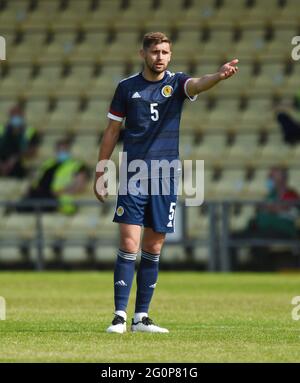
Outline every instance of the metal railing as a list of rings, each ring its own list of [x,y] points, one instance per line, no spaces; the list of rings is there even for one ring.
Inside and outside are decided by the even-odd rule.
[[[182,230],[177,235],[177,239],[167,240],[165,245],[176,244],[186,248],[194,248],[198,246],[206,246],[208,250],[207,270],[227,272],[232,270],[231,248],[265,246],[272,246],[276,244],[285,245],[291,248],[300,254],[300,237],[291,239],[281,238],[256,238],[252,236],[248,238],[238,239],[232,238],[230,228],[230,216],[232,207],[236,205],[246,205],[259,206],[267,204],[261,201],[228,200],[226,201],[206,201],[205,204],[207,210],[209,225],[208,235],[201,238],[200,233],[198,238],[190,238],[187,231],[187,208],[185,208],[183,202],[179,200],[177,209],[181,209],[180,217]],[[56,207],[57,203],[51,200],[36,200],[24,202],[0,201],[0,207],[3,206],[9,210],[15,211],[17,207],[32,207],[35,218],[35,237],[30,240],[30,246],[34,246],[37,251],[37,256],[35,264],[35,269],[41,271],[45,269],[44,249],[46,245],[53,244],[54,240],[49,240],[44,236],[43,218],[43,208],[48,207]],[[93,246],[117,246],[117,241],[109,239],[102,238],[98,240],[93,237]],[[95,200],[80,200],[73,203],[79,208],[85,206],[94,206],[99,207],[99,202]],[[16,239],[0,239],[0,247],[6,246],[9,247],[18,245],[16,234]],[[64,241],[63,246],[79,246],[83,244],[83,240],[71,238]],[[279,205],[285,205],[300,206],[300,201],[298,202],[275,202]],[[113,205],[110,201],[105,203]],[[21,245],[24,240],[19,240]]]

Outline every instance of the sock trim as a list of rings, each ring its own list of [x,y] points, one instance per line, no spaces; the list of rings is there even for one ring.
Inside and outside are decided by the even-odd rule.
[[[160,254],[154,254],[147,252],[143,250],[142,249],[141,256],[141,257],[150,261],[155,262],[159,262],[159,260]]]
[[[119,249],[117,253],[118,256],[126,260],[128,260],[135,261],[137,257],[137,253],[132,253],[126,252],[120,249]]]

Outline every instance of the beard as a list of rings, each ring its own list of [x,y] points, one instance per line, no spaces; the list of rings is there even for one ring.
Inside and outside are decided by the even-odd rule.
[[[161,68],[159,69],[155,67],[155,63],[151,64],[146,60],[145,59],[145,63],[148,69],[154,74],[159,74],[163,72],[167,69],[168,65],[166,64],[167,65],[162,64]]]

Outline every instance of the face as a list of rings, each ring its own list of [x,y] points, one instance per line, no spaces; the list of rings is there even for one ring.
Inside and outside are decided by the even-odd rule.
[[[10,126],[13,130],[13,131],[17,133],[18,132],[24,128],[25,122],[23,116],[19,115],[12,115],[10,118],[9,122]]]
[[[58,160],[62,162],[70,158],[70,149],[68,145],[62,144],[60,144],[56,146],[56,156]]]
[[[162,43],[158,44],[152,44],[149,48],[143,49],[139,52],[144,60],[145,64],[149,70],[156,74],[160,74],[166,70],[171,59],[171,52],[169,43]]]
[[[272,179],[275,185],[280,185],[284,183],[286,179],[284,171],[278,168],[274,168],[270,171],[269,176],[269,178]]]

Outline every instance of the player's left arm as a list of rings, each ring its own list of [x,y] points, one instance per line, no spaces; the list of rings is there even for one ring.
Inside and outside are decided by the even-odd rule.
[[[235,59],[225,64],[219,69],[219,71],[213,74],[208,74],[203,76],[199,78],[193,78],[189,79],[186,85],[186,90],[189,96],[192,97],[200,93],[209,89],[221,81],[229,78],[235,74],[238,70],[237,64],[239,60]]]

